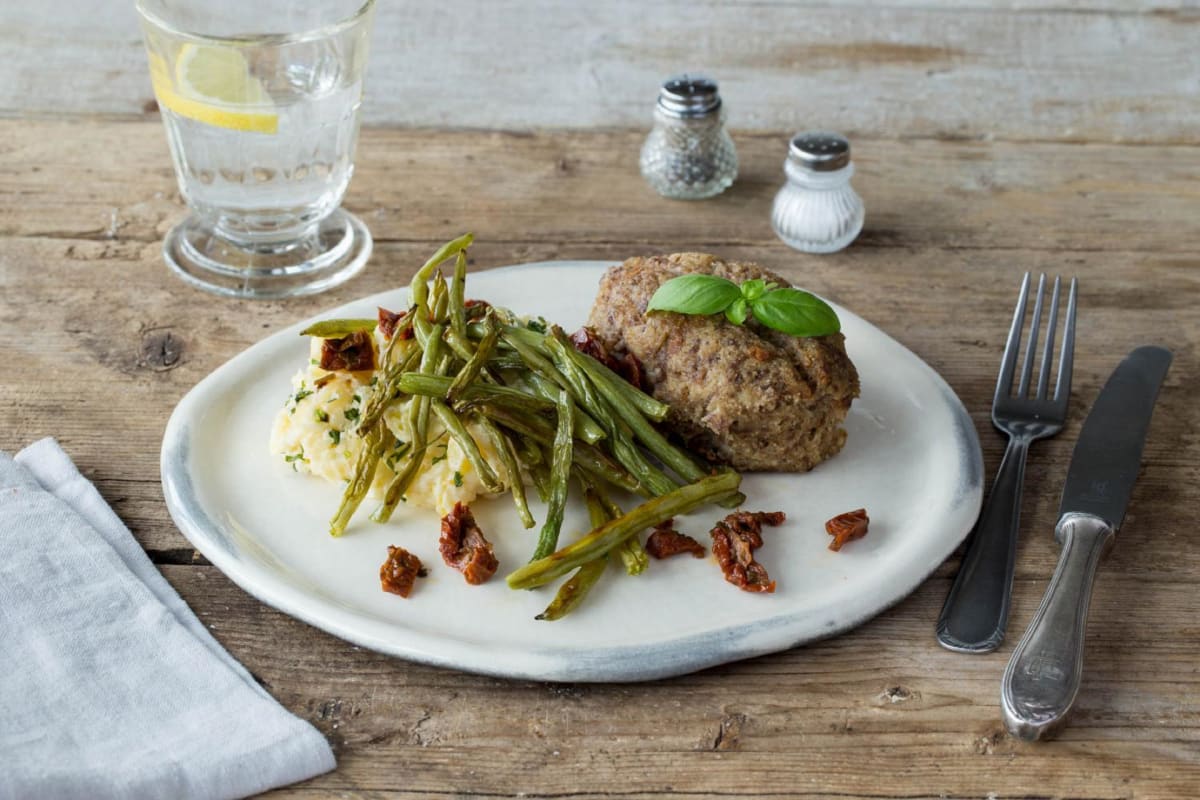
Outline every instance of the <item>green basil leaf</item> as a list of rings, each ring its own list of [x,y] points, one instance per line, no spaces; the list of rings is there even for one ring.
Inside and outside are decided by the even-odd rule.
[[[750,305],[756,319],[765,326],[794,336],[805,337],[814,337],[827,335],[840,331],[840,321],[832,308],[822,300],[807,292],[790,288],[783,288],[768,292]]]
[[[740,297],[725,310],[725,315],[728,321],[736,325],[743,325],[748,315],[748,304],[745,297]]]
[[[702,274],[687,274],[670,279],[659,287],[651,298],[646,311],[666,310],[693,315],[708,315],[722,312],[741,297],[741,291],[737,285],[727,279],[715,276]]]
[[[768,287],[766,281],[759,279],[752,279],[743,282],[740,287],[743,298],[747,301],[752,302],[762,297],[767,291]]]
[[[337,338],[342,338],[356,332],[373,330],[377,324],[377,319],[331,319],[317,322],[300,332],[300,336],[313,336],[326,339]]]

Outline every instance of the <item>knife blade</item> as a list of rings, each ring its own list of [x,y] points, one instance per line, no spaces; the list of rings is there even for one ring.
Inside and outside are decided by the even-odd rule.
[[[1085,421],[1068,468],[1055,535],[1062,547],[1058,565],[1032,622],[1013,653],[1002,679],[1001,710],[1008,731],[1020,739],[1035,740],[1049,736],[1061,726],[1074,703],[1082,672],[1083,639],[1091,591],[1099,561],[1111,545],[1123,520],[1140,467],[1143,449],[1157,395],[1172,360],[1172,352],[1160,347],[1140,347],[1125,358],[1110,376]]]
[[[1161,347],[1142,347],[1134,351],[1118,367],[1109,379],[1085,421],[1071,460],[1060,506],[1060,515],[1074,512],[1094,515],[1105,520],[1115,529],[1119,529],[1138,473],[1144,442],[1158,391],[1172,360],[1171,352]]]

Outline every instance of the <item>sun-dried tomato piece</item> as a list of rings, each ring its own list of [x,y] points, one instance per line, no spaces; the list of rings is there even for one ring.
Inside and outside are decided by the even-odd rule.
[[[827,521],[825,525],[826,531],[835,538],[829,543],[829,549],[839,551],[846,542],[864,537],[868,531],[869,523],[869,518],[865,509],[861,508],[856,510],[840,514]]]
[[[401,325],[408,313],[407,311],[393,312],[382,307],[377,307],[378,317],[377,327],[386,339],[391,339],[395,333],[396,328]],[[414,334],[411,326],[402,327],[400,335],[400,341],[411,339]]]
[[[462,572],[468,584],[477,585],[486,581],[496,572],[498,565],[491,543],[487,541],[477,524],[468,506],[460,502],[455,504],[454,509],[442,519],[439,549],[446,564]]]
[[[591,327],[583,326],[570,335],[569,339],[577,351],[588,355],[609,367],[612,363],[612,359],[604,345]]]
[[[762,565],[753,558],[753,551],[762,546],[761,530],[764,524],[778,526],[787,518],[783,512],[752,512],[738,511],[729,515],[712,529],[713,550],[727,581],[746,591],[755,592],[774,592],[776,585]]]
[[[706,553],[704,546],[694,538],[676,531],[673,526],[673,520],[667,520],[655,527],[645,543],[645,550],[656,559],[664,559],[678,554],[687,552],[698,558],[704,557]]]
[[[642,388],[644,384],[644,370],[639,360],[629,352],[613,353],[608,350],[592,328],[583,326],[568,338],[577,350],[599,361],[636,388]]]
[[[371,333],[367,331],[359,331],[340,338],[323,339],[319,364],[322,369],[333,371],[358,371],[373,370],[375,366],[375,355],[374,344]]]
[[[465,316],[468,321],[472,321],[482,319],[490,308],[492,308],[491,304],[487,301],[474,299],[465,299],[464,304]]]
[[[425,577],[427,573],[418,557],[402,548],[388,545],[388,557],[380,569],[380,578],[383,591],[399,595],[408,598],[417,577]]]
[[[642,389],[646,386],[645,374],[643,366],[636,356],[631,353],[626,353],[617,358],[617,368],[615,372],[635,388]]]

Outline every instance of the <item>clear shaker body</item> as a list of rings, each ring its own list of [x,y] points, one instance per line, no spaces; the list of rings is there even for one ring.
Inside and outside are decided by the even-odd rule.
[[[865,218],[864,203],[849,183],[854,170],[853,163],[831,172],[815,172],[797,166],[790,160],[784,163],[787,182],[779,191],[774,200],[772,212],[772,225],[777,235],[792,248],[809,253],[832,253],[847,247],[861,232]]]
[[[718,195],[732,184],[737,175],[738,165],[734,144],[724,126],[723,112],[719,110],[706,116],[694,118],[674,118],[656,109],[654,126],[641,149],[640,167],[643,177],[661,196],[677,199],[702,199]]]

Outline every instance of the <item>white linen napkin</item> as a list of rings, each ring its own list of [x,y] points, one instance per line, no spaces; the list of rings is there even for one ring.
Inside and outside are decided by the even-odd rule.
[[[0,798],[235,798],[300,781],[333,769],[336,763],[327,742],[315,728],[286,711],[221,647],[153,565],[127,529],[53,439],[43,439],[12,458],[0,451]]]

